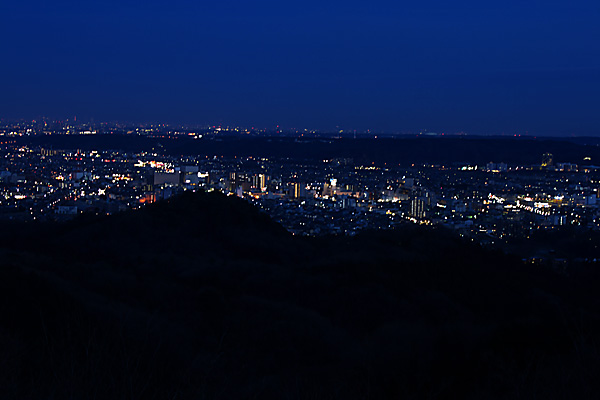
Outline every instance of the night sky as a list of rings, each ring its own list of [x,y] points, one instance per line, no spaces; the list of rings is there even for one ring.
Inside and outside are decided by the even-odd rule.
[[[6,119],[47,117],[60,119],[76,117],[82,120],[242,125],[246,127],[332,129],[408,132],[431,131],[439,133],[561,135],[600,135],[600,1],[397,1],[181,1],[124,0],[86,1],[6,1],[0,3],[0,117]]]

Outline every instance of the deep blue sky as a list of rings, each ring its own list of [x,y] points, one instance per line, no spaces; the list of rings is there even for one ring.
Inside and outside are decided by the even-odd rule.
[[[88,1],[7,1],[0,2],[0,118],[46,117],[62,119],[76,115],[81,119],[226,124],[261,127],[336,128],[365,130],[458,132],[548,135],[600,135],[600,1],[413,1],[213,1],[144,1],[122,0]]]

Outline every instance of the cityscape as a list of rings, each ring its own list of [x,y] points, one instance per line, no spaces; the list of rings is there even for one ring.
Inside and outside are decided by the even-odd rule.
[[[445,400],[600,399],[600,160],[600,1],[353,1],[253,1],[125,0],[113,1],[32,0],[0,2],[0,83],[0,400]]]
[[[574,162],[555,162],[552,153],[530,155],[535,164],[512,164],[497,160],[479,164],[466,161],[443,164],[396,164],[377,162],[360,163],[351,158],[335,157],[321,160],[283,157],[230,157],[217,154],[202,156],[170,156],[160,144],[150,151],[137,151],[61,148],[50,145],[28,145],[16,140],[38,135],[31,127],[21,127],[20,131],[4,126],[2,145],[0,219],[27,221],[64,221],[82,214],[109,215],[143,207],[186,191],[217,191],[242,198],[256,206],[295,235],[315,236],[330,235],[353,235],[364,230],[388,230],[410,223],[447,228],[478,244],[523,254],[523,258],[532,261],[576,259],[595,262],[594,251],[584,255],[565,254],[549,246],[529,245],[525,252],[521,243],[541,231],[559,231],[562,227],[582,231],[600,231],[600,168],[592,164],[591,157],[584,157],[582,166]],[[219,141],[223,134],[219,128],[176,131],[170,129],[135,127],[124,132],[117,126],[110,126],[106,135],[143,136],[150,134],[171,142],[180,136],[206,142]],[[45,122],[41,135],[49,138],[64,135],[103,135],[84,125],[52,131]]]

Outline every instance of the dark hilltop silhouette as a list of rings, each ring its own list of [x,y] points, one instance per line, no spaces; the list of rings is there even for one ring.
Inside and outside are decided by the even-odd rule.
[[[412,226],[394,231],[367,232],[353,237],[302,238],[292,235],[241,199],[216,193],[187,193],[182,196],[110,217],[84,216],[63,224],[3,223],[0,235],[0,397],[20,399],[252,399],[547,398],[597,399],[600,371],[600,298],[596,295],[600,276],[593,264],[571,265],[567,270],[525,265],[520,259],[468,243],[449,232]]]

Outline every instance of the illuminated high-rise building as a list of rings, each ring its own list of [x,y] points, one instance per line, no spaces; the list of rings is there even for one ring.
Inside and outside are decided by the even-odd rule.
[[[256,189],[265,190],[266,190],[268,177],[264,174],[257,174],[259,175],[254,175],[252,178],[252,187]]]
[[[250,181],[249,177],[244,173],[234,172],[229,173],[230,192],[235,192],[239,186],[245,191],[249,190],[250,186]]]
[[[297,182],[292,184],[291,190],[291,194],[293,198],[297,199],[306,197],[306,184],[298,183]]]
[[[426,218],[427,214],[427,203],[428,199],[425,197],[416,197],[411,200],[410,216],[417,219],[422,219]]]

